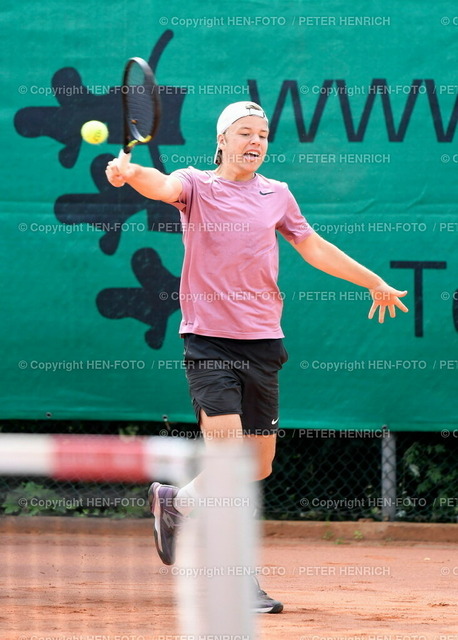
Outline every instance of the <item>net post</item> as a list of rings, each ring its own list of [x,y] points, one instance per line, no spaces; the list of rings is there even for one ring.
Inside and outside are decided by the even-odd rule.
[[[391,521],[395,520],[396,514],[396,499],[397,495],[396,478],[396,438],[394,433],[390,431],[388,426],[384,425],[382,429],[383,435],[381,445],[381,481],[382,503],[382,516],[384,521]]]
[[[254,481],[255,465],[253,452],[250,445],[226,441],[205,449],[202,454],[202,465],[205,488],[199,501],[196,518],[189,523],[178,549],[176,571],[179,582],[178,594],[181,599],[179,606],[182,633],[198,638],[218,637],[254,640],[256,636],[253,612],[255,597],[254,577],[257,564],[256,552],[259,535],[257,520],[253,517],[258,503],[257,485]]]

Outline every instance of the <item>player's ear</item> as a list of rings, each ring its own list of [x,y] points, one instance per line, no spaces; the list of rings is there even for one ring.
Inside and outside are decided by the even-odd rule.
[[[219,134],[217,137],[217,141],[218,145],[220,148],[225,146],[226,142],[226,139],[225,134]]]

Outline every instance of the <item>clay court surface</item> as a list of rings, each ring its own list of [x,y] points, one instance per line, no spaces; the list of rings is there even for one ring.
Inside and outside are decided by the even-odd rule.
[[[458,554],[456,525],[395,525],[367,523],[267,523],[263,536],[261,584],[269,592],[285,603],[283,614],[257,616],[258,640],[339,640],[343,639],[392,640],[458,640]],[[186,630],[179,629],[174,601],[172,568],[163,566],[155,553],[149,520],[126,521],[66,518],[3,518],[0,522],[0,640],[180,640]]]

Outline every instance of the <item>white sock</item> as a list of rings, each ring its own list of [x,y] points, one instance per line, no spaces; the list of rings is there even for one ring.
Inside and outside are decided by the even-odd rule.
[[[180,489],[174,499],[174,506],[182,515],[187,516],[192,512],[197,505],[199,497],[199,494],[195,488],[195,484],[196,478],[189,483]]]

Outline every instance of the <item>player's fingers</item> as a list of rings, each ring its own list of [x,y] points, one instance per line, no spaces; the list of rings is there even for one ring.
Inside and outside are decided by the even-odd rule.
[[[107,169],[105,173],[106,173],[106,175],[107,179],[112,186],[119,187],[124,186],[125,182],[124,178],[118,174],[114,174],[112,170]]]
[[[117,174],[121,175],[122,171],[121,173],[119,165],[116,157],[114,159],[108,162],[107,167],[108,170],[112,171]]]
[[[377,308],[378,304],[374,302],[373,302],[368,314],[368,318],[371,319],[373,318]]]
[[[110,171],[112,171],[115,176],[121,178],[124,182],[133,176],[134,170],[130,164],[122,171],[120,169],[116,159],[109,163]]]
[[[397,300],[396,299],[395,304],[398,308],[404,312],[408,312],[408,308],[399,300]]]
[[[386,305],[380,305],[379,308],[379,323],[384,323],[386,307]]]
[[[393,318],[396,316],[395,306],[393,305],[388,305],[389,313],[390,317]]]
[[[122,187],[125,183],[125,178],[119,171],[118,165],[115,160],[111,160],[113,161],[108,162],[105,172],[108,180],[112,185],[116,187]]]

